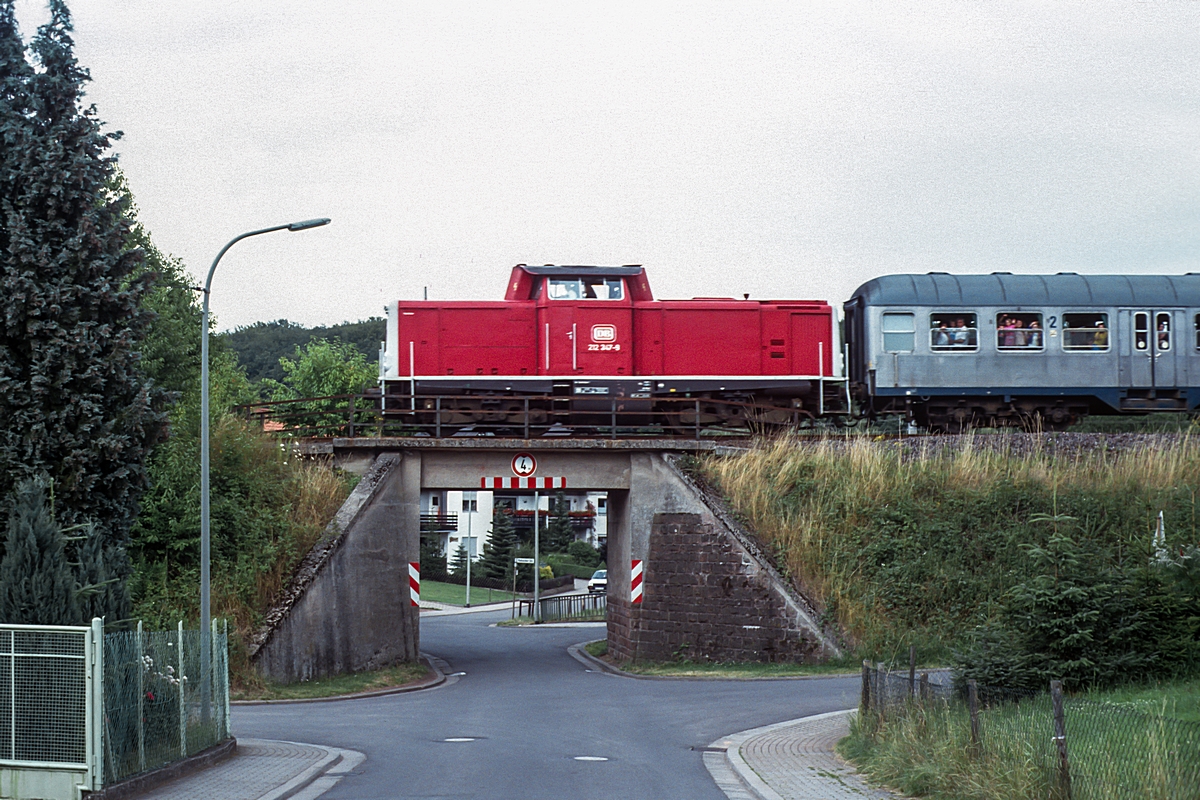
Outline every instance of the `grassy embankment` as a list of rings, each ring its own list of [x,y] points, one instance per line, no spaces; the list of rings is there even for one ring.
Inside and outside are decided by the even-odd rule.
[[[1197,495],[1200,490],[1200,443],[1184,436],[1161,445],[1154,440],[1118,453],[1100,447],[1055,455],[1024,438],[1002,437],[987,446],[967,435],[938,451],[921,442],[874,442],[855,437],[802,443],[786,437],[737,457],[710,457],[699,463],[700,472],[726,495],[733,509],[775,554],[777,565],[846,633],[863,657],[891,662],[916,644],[920,661],[946,660],[976,625],[990,619],[1010,587],[1029,577],[1030,563],[1022,545],[1044,545],[1056,526],[1037,519],[1069,519],[1073,535],[1098,558],[1118,562],[1145,559],[1159,510],[1166,512],[1168,546],[1197,541]]]
[[[926,659],[950,658],[977,625],[992,620],[1011,588],[1031,577],[1025,545],[1043,545],[1060,524],[1097,560],[1128,569],[1146,564],[1157,512],[1165,511],[1169,549],[1197,540],[1196,498],[1200,483],[1200,446],[1189,437],[1147,441],[1117,453],[1101,447],[1055,455],[1016,436],[996,446],[965,437],[952,449],[932,452],[919,443],[887,444],[848,439],[803,444],[786,438],[739,458],[709,458],[699,469],[726,494],[735,510],[775,552],[780,567],[847,632],[859,655],[892,662],[913,643]],[[1049,727],[1039,700],[987,710],[985,729],[997,732],[980,753],[969,747],[969,727],[961,711],[935,708],[889,720],[881,730],[857,728],[844,749],[874,779],[922,796],[984,798],[1045,797],[1054,773],[1047,767]],[[1104,714],[1086,705],[1075,707],[1073,747],[1077,769],[1091,769],[1093,777],[1077,786],[1077,796],[1104,781],[1130,783],[1141,796],[1173,796],[1171,762],[1181,757],[1178,743],[1193,735],[1173,720],[1195,718],[1200,712],[1200,683],[1187,681],[1096,696],[1150,714],[1119,726],[1101,721]],[[1194,743],[1184,757],[1200,759]]]

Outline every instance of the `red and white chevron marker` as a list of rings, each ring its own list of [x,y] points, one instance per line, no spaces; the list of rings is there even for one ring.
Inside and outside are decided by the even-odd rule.
[[[420,595],[420,567],[419,562],[409,562],[409,581],[411,605],[415,607],[419,607]]]
[[[563,489],[567,486],[565,477],[481,477],[480,489]]]
[[[631,604],[641,604],[643,595],[643,575],[642,560],[631,560]]]

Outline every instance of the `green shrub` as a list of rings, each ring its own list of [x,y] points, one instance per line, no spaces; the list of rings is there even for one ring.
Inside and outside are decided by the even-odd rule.
[[[1105,626],[1159,632],[1176,642],[1158,664],[1169,671],[1188,659],[1180,631],[1154,619],[1156,599],[1174,595],[1137,570],[1148,563],[1147,548],[1159,510],[1165,513],[1169,551],[1200,541],[1196,499],[1200,494],[1200,444],[1189,438],[1154,440],[1120,453],[1101,449],[1058,457],[1037,447],[1018,449],[1007,436],[987,448],[968,435],[941,452],[922,445],[838,439],[805,442],[784,438],[737,457],[707,457],[698,470],[724,493],[734,510],[777,556],[779,568],[872,659],[891,659],[915,643],[921,660],[946,659],[988,625],[985,639],[1001,649],[1012,644],[997,625],[1015,608],[1014,587],[1034,587],[1045,570],[1030,548],[1047,549],[1055,533],[1069,534],[1089,568],[1113,570],[1078,579],[1089,594],[1078,613],[1103,610],[1091,636],[1120,637]],[[1125,604],[1119,626],[1108,618],[1111,603]],[[1166,576],[1185,584],[1191,573],[1182,566]],[[1015,670],[1021,665],[993,660],[994,670]],[[1114,653],[1111,667],[1120,673],[1125,662]],[[1192,613],[1182,606],[1171,613]]]

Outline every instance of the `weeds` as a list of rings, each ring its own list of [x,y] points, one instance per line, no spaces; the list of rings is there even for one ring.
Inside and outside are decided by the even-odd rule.
[[[1045,546],[1057,527],[1069,526],[1088,556],[1109,563],[1142,563],[1158,511],[1165,509],[1171,548],[1196,540],[1196,492],[1200,484],[1200,445],[1188,436],[1149,440],[1120,451],[1101,446],[1073,450],[1043,445],[1044,438],[967,436],[945,442],[874,442],[862,437],[811,439],[785,436],[738,457],[707,457],[698,467],[723,493],[819,606],[866,648],[879,654],[918,645],[923,659],[945,658],[971,629],[993,617],[1008,589],[1030,577],[1030,563],[1021,545]]]

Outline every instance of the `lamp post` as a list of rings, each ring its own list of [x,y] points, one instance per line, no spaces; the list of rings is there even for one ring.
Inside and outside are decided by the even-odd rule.
[[[280,230],[299,231],[326,225],[330,222],[330,218],[318,218],[260,229],[244,233],[230,240],[219,252],[211,265],[203,289],[201,391],[201,596],[200,623],[202,708],[202,718],[206,723],[209,718],[210,679],[211,665],[210,558],[209,419],[209,367],[208,348],[210,287],[215,270],[222,257],[233,245],[245,238]]]

